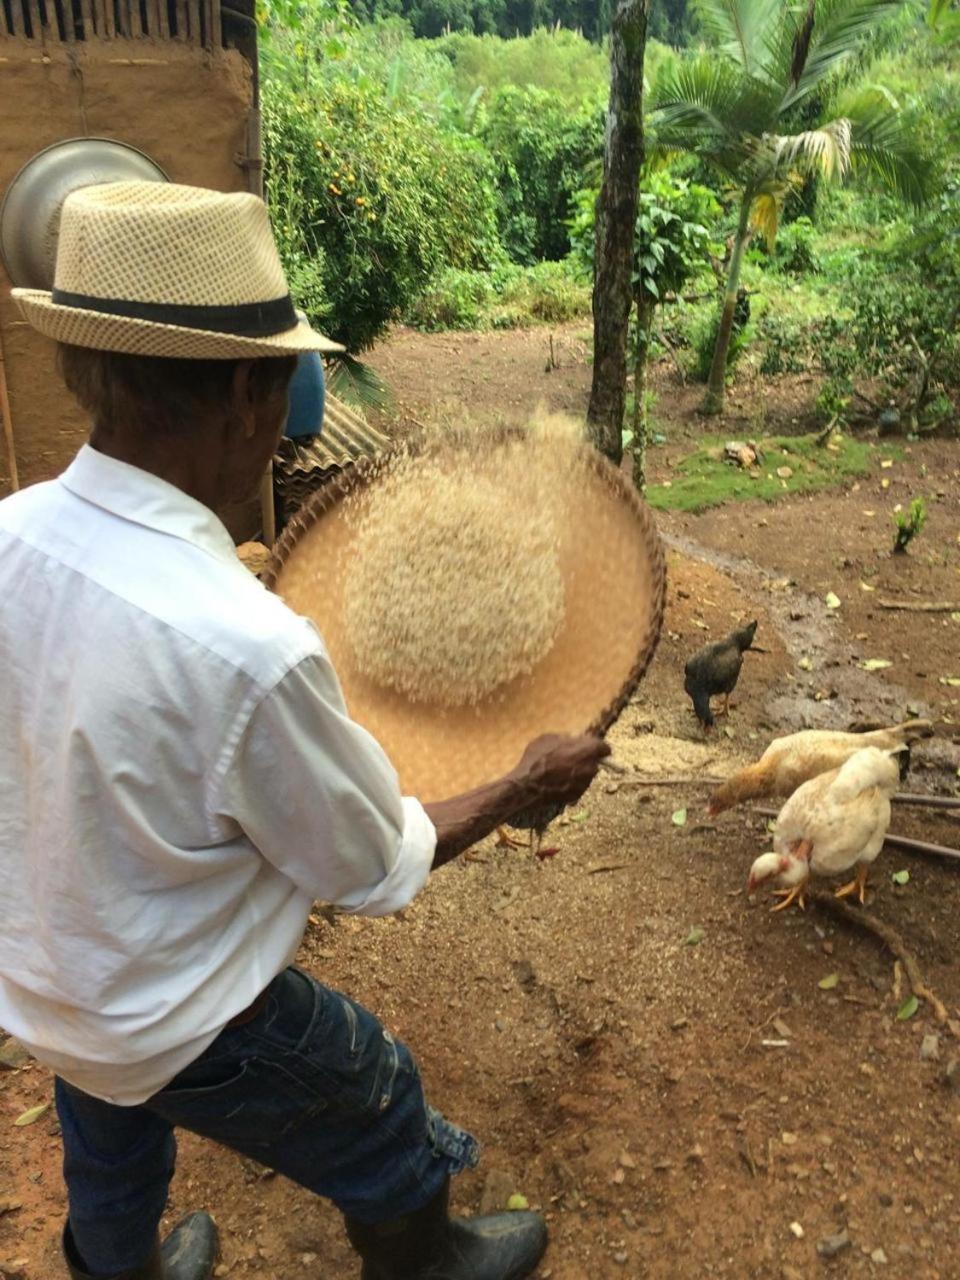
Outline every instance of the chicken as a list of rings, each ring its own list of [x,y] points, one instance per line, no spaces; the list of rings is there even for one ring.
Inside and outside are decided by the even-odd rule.
[[[767,748],[759,760],[734,774],[714,791],[706,812],[713,817],[747,800],[769,797],[788,797],[802,784],[818,775],[840,767],[854,754],[870,746],[883,750],[892,750],[932,734],[932,724],[925,720],[911,720],[892,727],[863,733],[853,733],[825,730],[807,730],[776,739]],[[909,761],[909,749],[900,753],[901,776],[905,776]]]
[[[810,875],[834,876],[856,869],[855,877],[836,891],[837,898],[856,894],[863,904],[869,867],[879,854],[890,822],[890,800],[900,780],[898,756],[907,748],[903,744],[884,751],[871,745],[853,754],[841,767],[822,774],[802,784],[785,803],[775,824],[773,852],[761,856],[752,864],[748,882],[748,893],[766,880],[775,879],[782,902],[773,910],[782,910],[795,900],[803,908],[805,891]]]
[[[729,696],[738,682],[743,661],[743,653],[751,649],[758,624],[756,620],[721,640],[703,648],[689,659],[685,667],[685,691],[692,700],[695,713],[705,729],[716,723],[710,705],[711,696],[724,695],[723,715],[728,711]]]

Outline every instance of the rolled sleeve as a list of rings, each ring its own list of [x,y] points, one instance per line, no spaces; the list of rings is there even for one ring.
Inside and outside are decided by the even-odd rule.
[[[395,770],[374,737],[349,718],[335,673],[327,658],[320,652],[298,664],[259,702],[245,727],[223,782],[221,812],[238,824],[262,856],[312,897],[361,915],[386,915],[404,907],[422,888],[430,872],[436,845],[435,829],[418,801],[402,796]]]

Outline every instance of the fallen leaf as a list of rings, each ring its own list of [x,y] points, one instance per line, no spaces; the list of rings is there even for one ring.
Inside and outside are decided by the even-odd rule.
[[[510,1196],[507,1202],[507,1209],[510,1211],[526,1211],[529,1207],[529,1203],[526,1197],[518,1192]]]
[[[622,1167],[626,1169],[632,1169],[636,1168],[636,1161],[628,1152],[624,1151],[619,1158],[619,1162]]]
[[[827,593],[825,599],[825,603],[828,609],[834,610],[839,608],[841,605],[841,600],[833,591]]]
[[[24,1127],[32,1124],[38,1120],[50,1107],[50,1103],[47,1102],[31,1108],[21,1114],[14,1122],[15,1127]]]
[[[808,671],[812,671],[812,662],[808,657],[804,657],[799,660],[798,665],[802,670]]]
[[[687,821],[688,812],[686,808],[680,808],[673,812],[671,820],[674,825],[680,827],[685,825]]]
[[[893,883],[902,886],[907,884],[910,879],[910,874],[908,870],[904,869],[891,874]]]
[[[859,664],[861,669],[868,672],[882,670],[889,668],[894,664],[889,660],[878,658],[872,658],[864,661]]]
[[[590,815],[590,809],[583,809],[571,815],[570,816],[570,821],[581,823],[586,821]]]
[[[819,988],[823,990],[831,990],[837,987],[839,983],[839,974],[834,972],[821,979],[818,984]]]
[[[890,480],[887,478],[883,478],[881,481],[881,485],[882,489],[887,490],[890,486]]]
[[[781,1135],[781,1140],[784,1145],[796,1145],[798,1138],[795,1133],[785,1131]]]
[[[889,469],[893,467],[893,460],[889,459],[882,459],[880,465],[882,469]]]
[[[947,686],[956,687],[960,687],[960,677],[951,676],[949,677],[939,677],[939,683]]]
[[[552,846],[548,847],[542,847],[535,850],[535,855],[539,861],[543,861],[547,860],[557,855],[560,851],[559,846]]]
[[[876,587],[860,580],[860,587],[862,591],[867,592],[876,592]]]
[[[692,927],[689,933],[685,939],[683,945],[688,946],[693,946],[697,945],[703,940],[705,933],[702,927],[697,925]]]
[[[916,995],[911,995],[901,1004],[897,1011],[896,1018],[900,1021],[906,1021],[912,1018],[918,1010],[919,1006],[919,1001]]]

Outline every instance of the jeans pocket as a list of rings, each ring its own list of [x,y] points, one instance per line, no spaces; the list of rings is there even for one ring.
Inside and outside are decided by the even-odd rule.
[[[266,1063],[254,1058],[206,1062],[202,1058],[151,1099],[148,1105],[172,1124],[228,1145],[244,1149],[268,1148],[308,1117],[323,1109],[323,1102],[298,1079],[276,1063]]]

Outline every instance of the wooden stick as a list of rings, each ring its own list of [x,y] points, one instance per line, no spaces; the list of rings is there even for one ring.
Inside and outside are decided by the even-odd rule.
[[[897,930],[867,910],[854,908],[847,903],[831,894],[820,891],[815,891],[807,895],[809,901],[818,907],[840,917],[846,922],[871,932],[881,940],[902,964],[914,995],[929,1004],[938,1022],[947,1028],[954,1037],[960,1039],[960,1024],[950,1017],[946,1007],[925,982],[916,959]]]
[[[14,37],[19,37],[23,35],[23,21],[21,9],[21,0],[11,0],[10,9],[11,25],[9,34]]]
[[[625,778],[621,781],[620,786],[636,786],[693,785],[718,786],[723,784],[724,779],[717,778],[701,775],[695,776],[678,776],[631,778]]]
[[[909,793],[897,793],[892,798],[893,803],[948,810],[960,810],[960,798],[955,798]]]
[[[928,612],[932,613],[947,612],[960,612],[960,602],[953,602],[899,601],[884,599],[878,599],[876,603],[883,609],[916,612]]]
[[[93,40],[95,36],[95,25],[91,0],[81,0],[81,10],[83,29],[83,37],[84,41],[88,42]]]
[[[13,423],[10,407],[6,373],[6,364],[3,351],[2,336],[0,336],[0,413],[3,419],[4,438],[6,443],[7,461],[10,478],[11,491],[15,492],[20,488],[19,483]]]

